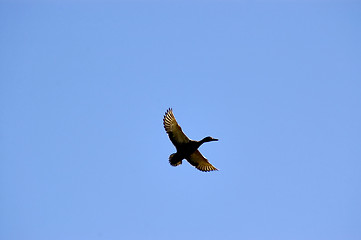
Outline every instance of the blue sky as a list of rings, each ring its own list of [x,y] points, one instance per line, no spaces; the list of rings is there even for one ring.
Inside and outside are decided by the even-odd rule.
[[[361,15],[361,4],[357,1],[226,1],[167,1],[104,1],[65,1],[0,1],[0,185],[0,238],[9,240],[142,239],[229,239],[326,240],[361,239]],[[173,108],[177,120],[189,137],[198,140],[209,135],[221,140],[205,144],[199,149],[220,172],[201,173],[187,163],[175,168],[169,165],[168,156],[175,151],[162,126],[163,114],[169,106]]]

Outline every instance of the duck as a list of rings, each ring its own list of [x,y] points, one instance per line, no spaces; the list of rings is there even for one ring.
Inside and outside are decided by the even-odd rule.
[[[166,132],[168,135],[170,140],[176,148],[176,153],[171,154],[169,157],[169,161],[170,165],[175,167],[181,165],[184,159],[188,161],[192,165],[199,170],[204,172],[217,171],[219,170],[211,164],[199,151],[198,149],[202,144],[207,142],[218,141],[218,139],[208,136],[199,141],[189,139],[183,132],[182,129],[177,122],[174,116],[172,108],[169,108],[165,113],[163,120],[163,124]]]

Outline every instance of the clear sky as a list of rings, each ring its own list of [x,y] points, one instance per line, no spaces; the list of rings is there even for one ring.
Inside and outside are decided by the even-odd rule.
[[[361,3],[357,1],[223,1],[91,1],[0,1],[0,240],[105,240],[132,239],[179,240],[183,239],[310,240],[360,240],[361,234]],[[201,173],[186,162],[177,167],[169,166],[168,157],[175,150],[162,126],[163,114],[169,106],[173,108],[175,116],[189,138],[199,140],[208,135],[221,140],[203,145],[200,150],[220,172]]]

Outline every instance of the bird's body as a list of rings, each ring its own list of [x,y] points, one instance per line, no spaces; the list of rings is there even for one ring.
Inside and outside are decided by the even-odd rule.
[[[198,170],[207,172],[210,171],[219,170],[211,164],[208,161],[198,150],[198,149],[203,143],[213,141],[219,141],[211,137],[206,137],[200,141],[191,140],[184,134],[181,128],[178,124],[173,114],[172,109],[168,109],[164,117],[163,121],[164,127],[169,136],[170,140],[176,148],[177,152],[170,155],[169,161],[172,166],[177,166],[181,164],[183,159],[186,159],[191,165],[195,166]]]

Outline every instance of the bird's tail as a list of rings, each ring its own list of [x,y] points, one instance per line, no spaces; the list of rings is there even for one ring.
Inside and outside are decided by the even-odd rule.
[[[175,153],[174,153],[170,155],[169,158],[169,162],[173,167],[174,165],[174,167],[182,164],[182,159],[178,157],[179,156]]]

